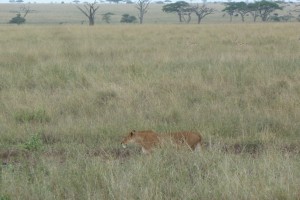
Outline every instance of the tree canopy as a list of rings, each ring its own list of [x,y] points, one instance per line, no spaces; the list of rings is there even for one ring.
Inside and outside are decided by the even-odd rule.
[[[25,23],[25,21],[26,21],[24,17],[23,18],[19,12],[17,15],[17,16],[12,18],[9,22],[9,23],[14,24],[18,24],[19,25]]]
[[[234,2],[227,2],[229,3],[225,3],[225,7],[226,6],[222,11],[227,13],[230,17],[230,23],[232,20],[232,16],[235,14],[236,10],[236,3]]]
[[[267,1],[263,0],[264,1],[256,2],[253,4],[257,6],[255,6],[258,11],[260,18],[261,16],[262,21],[268,21],[269,18],[271,13],[272,12],[276,10],[282,10],[282,6],[281,8],[276,2]]]
[[[123,23],[135,23],[137,19],[135,16],[132,16],[128,14],[123,14],[121,19],[120,22]]]
[[[206,17],[208,15],[213,14],[216,10],[212,8],[207,7],[206,4],[204,4],[201,6],[198,5],[192,8],[192,11],[197,15],[198,19],[198,24],[200,24],[202,19]]]
[[[258,16],[261,17],[262,21],[268,21],[272,12],[278,9],[283,9],[275,2],[273,2],[264,0],[262,1],[257,2],[246,4],[248,3],[242,2],[231,2],[225,3],[225,7],[222,11],[227,13],[230,17],[230,21],[232,21],[232,17],[235,13],[241,16],[243,23],[244,21],[244,16],[248,13],[250,13],[253,17],[255,22]]]
[[[179,21],[182,22],[183,20],[182,21],[182,16],[183,16],[185,11],[184,11],[185,9],[190,7],[189,3],[188,3],[184,1],[177,1],[179,2],[167,4],[163,6],[163,9],[162,7],[163,12],[170,13],[177,13],[179,17]]]
[[[108,13],[102,14],[102,20],[106,22],[106,23],[110,23],[111,19],[111,16],[115,14],[111,12],[106,12]]]

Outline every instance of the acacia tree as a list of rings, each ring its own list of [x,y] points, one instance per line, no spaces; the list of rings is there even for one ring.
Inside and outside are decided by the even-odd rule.
[[[235,3],[233,2],[227,2],[229,3],[225,3],[225,7],[226,6],[222,11],[227,13],[230,17],[230,22],[232,22],[232,18],[235,12],[236,6],[235,8]]]
[[[24,13],[23,18],[25,18],[29,12],[30,13],[34,12],[34,10],[31,10],[29,6],[21,6],[20,9],[20,13],[23,12]]]
[[[191,15],[193,12],[193,11],[192,7],[184,7],[180,9],[181,16],[182,22],[190,23],[189,22],[191,21]]]
[[[136,21],[136,17],[134,16],[132,16],[128,14],[123,14],[121,19],[120,22],[123,23],[135,23]]]
[[[248,6],[245,2],[236,2],[235,5],[236,9],[235,7],[235,12],[239,14],[241,16],[242,22],[244,22],[244,18],[246,14],[250,12],[250,10]]]
[[[295,12],[300,13],[300,7],[299,9],[298,8],[291,11]],[[299,21],[300,23],[300,14],[295,18]],[[300,5],[296,5],[295,7],[299,7]]]
[[[99,8],[99,6],[97,6],[97,2],[95,1],[96,2],[92,3],[85,2],[84,7],[84,9],[78,6],[76,6],[89,20],[89,25],[92,26],[94,25],[95,21],[95,16],[96,12]]]
[[[177,1],[179,2],[167,4],[163,6],[162,10],[164,11],[162,12],[171,13],[177,13],[179,18],[179,21],[182,22],[183,22],[183,16],[187,14],[186,11],[186,9],[190,8],[190,7],[189,3],[188,3],[184,1]]]
[[[140,24],[144,23],[143,22],[144,16],[148,11],[150,2],[152,1],[149,0],[137,0],[137,1],[135,5],[136,9],[137,7],[138,12],[138,16]]]
[[[238,14],[241,16],[243,23],[244,21],[244,17],[248,12],[252,15],[254,23],[256,21],[257,17],[261,17],[262,21],[268,21],[270,17],[270,15],[273,11],[278,9],[282,10],[282,6],[281,8],[277,3],[269,1],[263,0],[262,1],[253,3],[246,4],[245,2],[233,2],[225,3],[226,7],[222,10],[230,15],[230,21],[232,21],[232,17],[234,14]]]
[[[19,12],[18,12],[16,17],[12,18],[9,22],[10,23],[17,24],[19,25],[25,23],[26,21],[25,17],[26,17],[28,13],[34,12],[34,10],[31,10],[29,6],[21,6]],[[20,14],[24,13],[23,16]]]
[[[250,12],[250,11],[246,3],[244,2],[228,2],[230,3],[225,3],[226,7],[221,11],[228,13],[230,17],[230,22],[232,22],[232,17],[234,14],[242,16],[241,17],[242,22],[244,22],[244,18],[246,14]]]
[[[120,1],[123,1],[121,0],[107,0],[108,2],[113,3],[119,4]]]
[[[256,1],[255,6],[258,11],[259,15],[264,22],[269,20],[270,15],[273,11],[278,10],[282,10],[282,6],[281,8],[277,3],[269,1],[262,0],[264,1],[257,2]]]
[[[216,10],[212,8],[208,8],[204,3],[203,5],[199,7],[198,3],[197,6],[196,6],[192,8],[193,12],[195,12],[196,16],[197,14],[198,20],[198,24],[200,24],[202,19],[206,17],[208,15],[213,14]]]
[[[253,18],[253,22],[256,22],[257,18],[259,15],[259,11],[257,9],[257,4],[255,3],[250,3],[249,2],[248,7],[249,12]]]
[[[9,22],[11,24],[18,24],[19,25],[25,23],[25,21],[26,21],[24,17],[23,18],[19,12],[17,15],[17,16],[12,18]]]
[[[109,24],[111,20],[111,16],[115,14],[114,13],[108,12],[104,14],[102,14],[102,20]]]

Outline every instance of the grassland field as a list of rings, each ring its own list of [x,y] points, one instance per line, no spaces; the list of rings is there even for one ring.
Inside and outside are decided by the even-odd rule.
[[[96,24],[93,28],[76,22],[82,17],[74,7],[74,23],[60,24],[56,23],[65,20],[57,15],[47,18],[48,24],[31,21],[29,17],[38,13],[28,15],[28,24],[18,26],[4,24],[0,26],[0,200],[26,199],[30,200],[41,199],[203,199],[300,199],[300,23],[225,23],[183,24],[176,24],[176,16],[161,14],[158,19],[172,19],[171,24],[115,25]],[[157,149],[150,155],[144,156],[135,145],[123,150],[120,144],[122,137],[132,129],[141,130],[151,129],[160,133],[184,130],[197,131],[203,135],[205,149],[200,152],[191,152],[186,149],[177,149],[170,145]],[[59,5],[48,5],[51,9]],[[72,14],[63,11],[62,15]]]

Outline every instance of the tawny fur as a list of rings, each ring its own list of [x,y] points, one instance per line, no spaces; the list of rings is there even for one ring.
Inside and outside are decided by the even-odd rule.
[[[150,153],[153,149],[155,147],[159,145],[162,141],[167,141],[165,140],[169,138],[178,146],[182,146],[186,145],[187,146],[192,150],[194,150],[199,147],[201,148],[202,142],[202,138],[200,134],[199,133],[184,131],[186,132],[178,132],[163,134],[158,134],[152,131],[132,131],[125,137],[121,143],[125,148],[127,144],[131,143],[136,144],[142,147],[143,154],[144,153]]]
[[[180,132],[168,133],[168,134],[177,145],[187,145],[191,150],[195,150],[197,147],[201,147],[202,143],[202,137],[199,133],[184,131],[186,132]]]
[[[152,131],[132,131],[125,137],[121,143],[124,146],[122,147],[126,147],[126,145],[131,143],[136,144],[142,147],[143,154],[144,153],[150,153],[155,146],[159,143],[159,139],[158,134]]]

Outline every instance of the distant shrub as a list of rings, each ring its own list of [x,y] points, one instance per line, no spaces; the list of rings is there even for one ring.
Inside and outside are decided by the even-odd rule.
[[[50,117],[48,115],[45,110],[41,109],[39,109],[35,111],[23,110],[20,111],[15,114],[15,120],[20,123],[33,122],[43,123],[48,122],[50,121]]]
[[[19,25],[25,23],[25,21],[26,21],[24,17],[21,17],[21,14],[19,13],[18,12],[17,16],[12,18],[9,22],[11,24],[18,24]]]
[[[43,144],[54,144],[61,141],[60,138],[59,138],[51,133],[52,132],[48,133],[42,132],[40,135],[40,137],[42,141]]]
[[[104,14],[102,14],[102,21],[107,22],[105,23],[110,23],[111,19],[111,16],[115,14],[114,13],[108,12]]]
[[[279,16],[274,14],[275,15],[270,17],[270,21],[280,22],[278,21],[280,21],[280,17]]]
[[[8,200],[12,199],[7,196],[5,194],[4,196],[0,194],[0,200]]]
[[[111,101],[117,98],[117,93],[114,91],[100,91],[96,93],[96,104],[100,105],[101,106],[106,105]]]
[[[137,19],[135,16],[132,16],[128,14],[123,14],[120,22],[123,23],[135,23]]]
[[[280,21],[284,22],[287,22],[291,20],[293,18],[295,18],[291,15],[286,15],[280,16],[276,13],[272,16],[271,16],[269,20],[271,21],[278,22],[282,22]]]
[[[24,147],[26,149],[30,151],[35,151],[41,149],[42,145],[43,145],[42,140],[40,134],[33,134],[35,135],[31,135],[31,137],[25,142]]]

